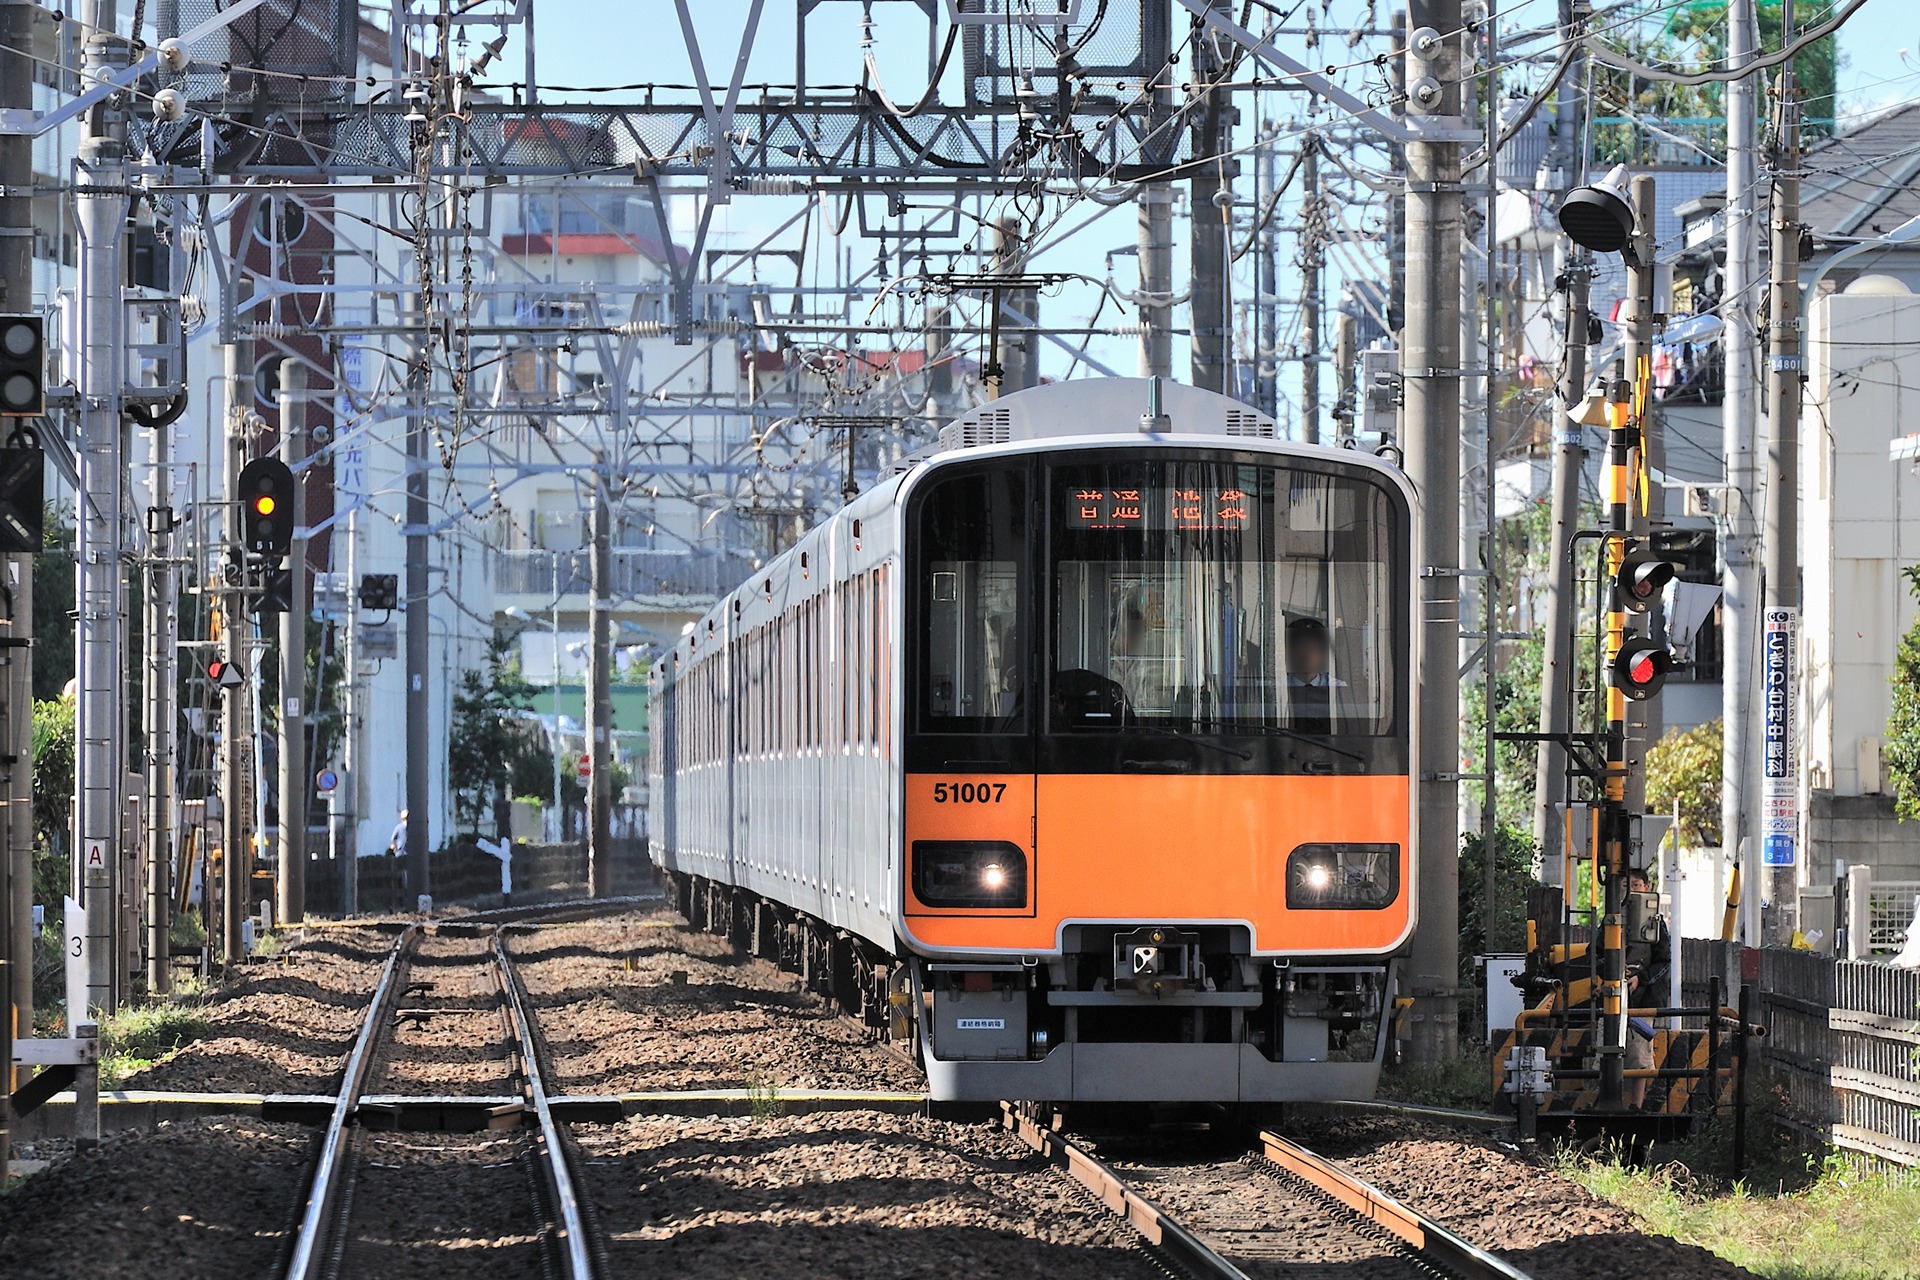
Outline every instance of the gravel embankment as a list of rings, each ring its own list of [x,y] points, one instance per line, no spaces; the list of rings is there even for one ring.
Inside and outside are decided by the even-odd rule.
[[[211,995],[205,1003],[210,1032],[160,1063],[123,1081],[126,1089],[259,1093],[330,1093],[357,1031],[366,1003],[394,941],[393,933],[370,928],[320,930],[272,959],[248,966],[241,978]]]
[[[949,1280],[959,1276],[1031,1277],[1049,1280],[1141,1280],[1162,1275],[1136,1246],[1132,1230],[1045,1165],[1014,1137],[999,1129],[869,1113],[729,1119],[634,1118],[618,1126],[578,1130],[586,1195],[606,1235],[613,1275],[668,1275],[698,1280],[776,1276]]]
[[[555,1091],[578,1094],[734,1088],[921,1090],[925,1079],[903,1054],[873,1039],[866,1030],[803,988],[800,978],[769,963],[736,954],[722,937],[689,930],[676,914],[660,911],[509,935],[509,947],[538,1015],[552,1062]]]
[[[0,1198],[0,1274],[37,1280],[144,1280],[148,1277],[248,1277],[272,1275],[312,1158],[313,1131],[304,1127],[225,1119],[172,1124],[154,1132],[112,1135],[90,1154],[66,1157]]]
[[[1650,1277],[1685,1277],[1689,1280],[1753,1280],[1749,1272],[1694,1245],[1643,1232],[1626,1210],[1600,1199],[1556,1172],[1529,1162],[1483,1138],[1413,1120],[1328,1118],[1287,1126],[1289,1135],[1474,1243],[1493,1250],[1539,1280],[1646,1280]]]

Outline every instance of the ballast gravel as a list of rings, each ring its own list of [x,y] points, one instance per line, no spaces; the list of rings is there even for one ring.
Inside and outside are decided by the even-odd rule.
[[[585,1194],[603,1230],[612,1275],[667,1275],[702,1280],[779,1276],[948,1280],[961,1276],[1030,1277],[1052,1280],[1140,1280],[1165,1275],[1153,1266],[1126,1225],[1043,1163],[1025,1145],[999,1128],[862,1112],[825,1115],[690,1119],[638,1116],[612,1128],[577,1128]]]
[[[555,1090],[575,1094],[750,1088],[757,1090],[838,1089],[919,1092],[925,1079],[904,1054],[875,1040],[868,1031],[805,989],[800,977],[734,951],[723,937],[690,930],[675,913],[664,911],[510,933],[509,948],[544,1030]]]

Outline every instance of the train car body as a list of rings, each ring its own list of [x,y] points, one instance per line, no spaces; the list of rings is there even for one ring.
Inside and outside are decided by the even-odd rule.
[[[1413,699],[1414,496],[1400,471],[1372,456],[1276,441],[1271,422],[1234,401],[1190,388],[1116,378],[1049,385],[996,400],[942,430],[942,449],[857,497],[694,624],[653,676],[652,853],[686,903],[742,932],[769,955],[815,938],[838,986],[894,1035],[910,1035],[937,1098],[1258,1102],[1372,1095],[1387,1033],[1395,963],[1416,921]]]

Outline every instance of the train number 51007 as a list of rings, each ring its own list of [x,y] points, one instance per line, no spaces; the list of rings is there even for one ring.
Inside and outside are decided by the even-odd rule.
[[[996,803],[1003,799],[1006,788],[1006,783],[972,782],[936,782],[933,788],[933,799],[935,803]]]

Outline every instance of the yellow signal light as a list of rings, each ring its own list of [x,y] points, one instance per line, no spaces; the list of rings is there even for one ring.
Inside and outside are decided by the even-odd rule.
[[[269,495],[262,495],[256,498],[254,505],[256,511],[259,515],[266,516],[271,515],[276,508],[276,503],[273,497]]]

